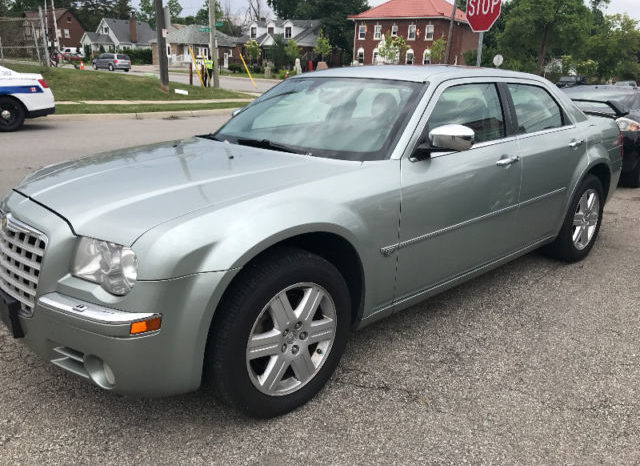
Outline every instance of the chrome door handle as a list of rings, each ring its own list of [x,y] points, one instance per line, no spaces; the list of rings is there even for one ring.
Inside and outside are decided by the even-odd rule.
[[[518,156],[514,156],[516,157],[511,157],[500,159],[500,160],[496,162],[496,165],[500,167],[507,167],[520,161],[520,157]]]
[[[581,146],[586,141],[582,140],[577,140],[579,141],[574,141],[569,144],[569,146],[570,148],[575,149]]]

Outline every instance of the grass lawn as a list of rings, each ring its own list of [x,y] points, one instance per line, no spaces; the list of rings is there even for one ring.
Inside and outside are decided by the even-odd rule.
[[[56,104],[56,114],[92,114],[115,113],[140,113],[153,112],[176,111],[186,111],[239,108],[249,105],[245,102],[205,103],[190,103],[186,102],[183,104],[153,104],[133,105],[85,104]]]
[[[173,83],[170,83],[170,94],[163,93],[160,88],[159,80],[151,77],[133,76],[123,72],[112,72],[94,71],[90,69],[81,70],[61,68],[45,68],[37,65],[19,64],[7,64],[10,69],[19,72],[42,74],[52,90],[57,101],[108,100],[177,100],[252,98],[250,95],[221,89],[204,88]],[[173,92],[175,88],[189,90],[189,96],[178,95]]]

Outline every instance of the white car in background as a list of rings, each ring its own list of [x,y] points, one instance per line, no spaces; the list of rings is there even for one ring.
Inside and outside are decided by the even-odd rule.
[[[55,112],[55,102],[54,97],[46,82],[40,74],[24,73],[19,73],[4,67],[0,66],[0,132],[15,131],[23,125],[25,118],[34,118],[48,115]]]

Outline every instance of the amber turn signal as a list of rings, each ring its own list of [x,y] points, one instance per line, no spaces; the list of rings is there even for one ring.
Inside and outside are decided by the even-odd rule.
[[[159,330],[161,326],[162,317],[154,317],[149,319],[141,321],[131,323],[130,328],[130,334],[133,335],[139,334],[152,331]]]

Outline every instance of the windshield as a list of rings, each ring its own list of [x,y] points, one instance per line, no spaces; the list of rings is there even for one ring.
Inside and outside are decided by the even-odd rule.
[[[417,102],[420,91],[424,88],[424,84],[400,81],[366,79],[330,78],[296,78],[284,82],[265,94],[232,119],[215,134],[215,138],[237,144],[243,144],[275,149],[286,147],[291,152],[297,152],[315,156],[348,160],[378,160],[387,158],[395,140]]]

